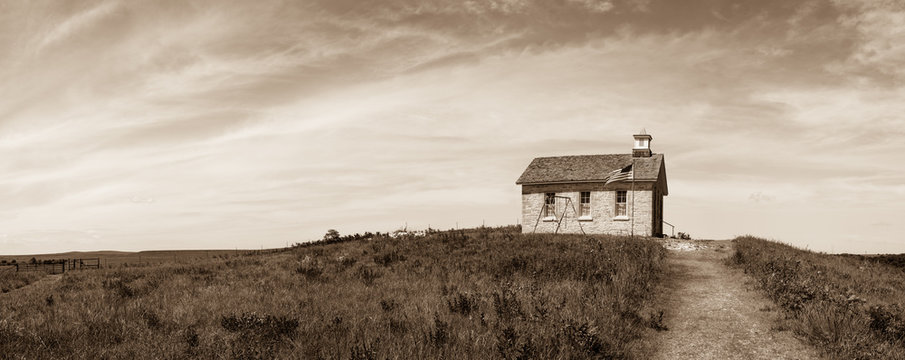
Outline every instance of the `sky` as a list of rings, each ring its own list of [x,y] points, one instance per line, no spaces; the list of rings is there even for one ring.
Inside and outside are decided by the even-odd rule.
[[[516,224],[520,215],[520,190],[515,181],[534,156],[630,153],[633,135],[643,128],[653,136],[652,151],[664,154],[670,191],[664,202],[664,219],[695,238],[722,239],[751,234],[818,251],[860,253],[905,253],[901,216],[905,206],[905,1],[470,0],[144,1],[94,1],[0,0],[0,254],[46,253],[79,250],[214,249],[277,247],[321,238],[328,228],[347,235],[355,232]]]

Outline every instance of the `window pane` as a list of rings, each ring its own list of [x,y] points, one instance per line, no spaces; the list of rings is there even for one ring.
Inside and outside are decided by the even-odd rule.
[[[627,191],[617,191],[616,195],[616,199],[615,216],[626,216],[626,205]]]
[[[546,193],[545,196],[545,203],[546,207],[545,212],[545,216],[549,217],[554,216],[555,216],[555,193]]]

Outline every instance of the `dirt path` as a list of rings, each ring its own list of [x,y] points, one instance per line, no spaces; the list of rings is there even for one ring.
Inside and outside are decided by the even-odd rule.
[[[672,295],[668,301],[672,311],[666,321],[669,330],[661,332],[657,340],[660,351],[654,358],[659,359],[818,359],[816,351],[801,342],[791,332],[775,330],[777,314],[772,303],[754,289],[750,279],[744,274],[723,264],[722,259],[732,253],[731,241],[710,242],[702,249],[674,247],[670,254]]]
[[[61,280],[64,274],[56,274],[54,275],[47,275],[38,280],[27,285],[13,290],[6,293],[0,293],[0,300],[3,300],[5,298],[11,298],[28,291],[32,292],[43,291],[53,286],[53,284]]]

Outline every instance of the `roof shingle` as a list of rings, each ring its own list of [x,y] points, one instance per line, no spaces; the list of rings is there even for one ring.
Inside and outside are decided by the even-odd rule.
[[[544,157],[535,158],[529,165],[515,184],[529,184],[563,182],[574,182],[605,181],[608,174],[616,169],[620,169],[632,164],[632,154],[606,154],[604,155],[591,155]],[[634,158],[635,180],[657,180],[663,161],[663,154],[654,154],[650,157],[642,157]]]

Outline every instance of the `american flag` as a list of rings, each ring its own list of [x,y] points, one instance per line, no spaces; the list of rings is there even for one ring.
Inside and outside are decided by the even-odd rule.
[[[608,174],[606,183],[604,184],[609,184],[613,182],[628,180],[633,180],[633,171],[632,164],[621,169],[617,169],[613,171]]]

